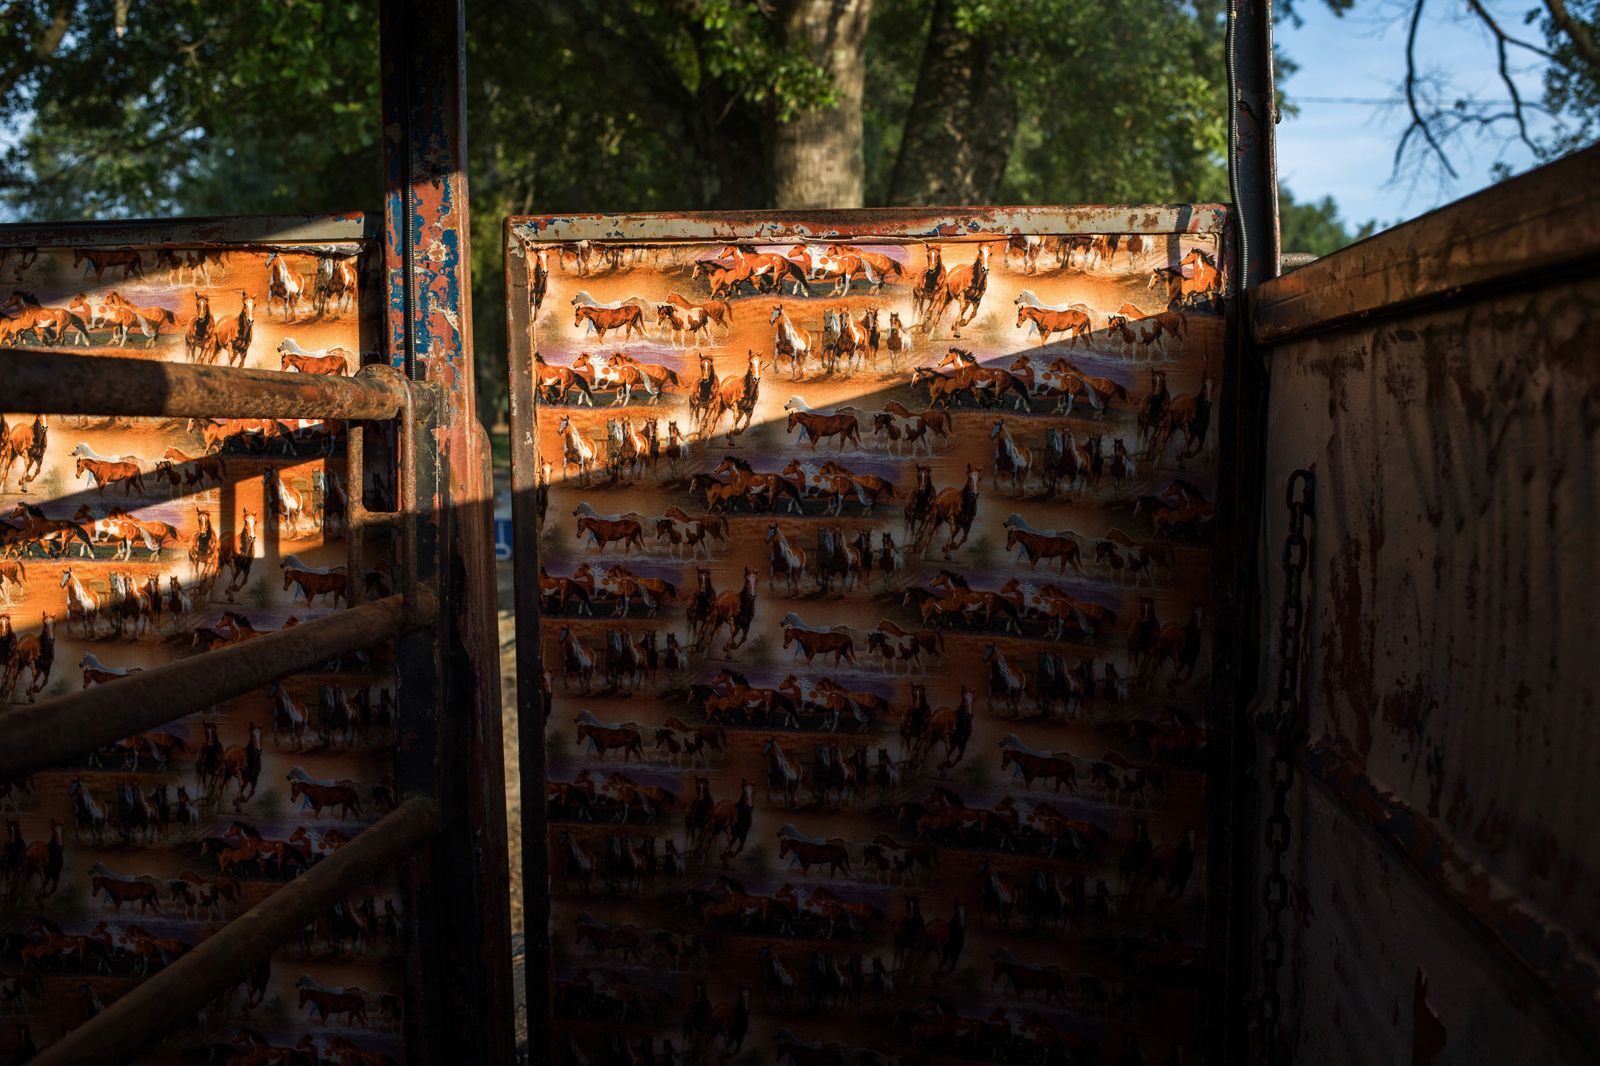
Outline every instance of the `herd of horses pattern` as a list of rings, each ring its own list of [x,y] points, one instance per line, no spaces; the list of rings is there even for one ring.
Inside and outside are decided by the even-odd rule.
[[[391,751],[396,731],[392,652],[378,648],[93,751],[65,766],[0,783],[0,1062],[25,1062],[284,883],[329,855],[396,804]],[[122,679],[160,664],[312,619],[342,606],[352,581],[369,597],[389,594],[389,572],[377,540],[366,547],[367,574],[345,573],[346,478],[342,425],[270,419],[172,420],[72,417],[0,411],[0,706],[34,702]],[[375,312],[358,293],[360,246],[186,248],[181,246],[41,248],[0,246],[0,345],[319,374],[354,374],[377,334]],[[343,901],[141,1061],[379,1065],[401,1059],[401,971],[406,919],[396,883],[385,878]],[[368,504],[381,508],[389,482],[367,478]]]
[[[1205,755],[1216,455],[1213,409],[1222,370],[1221,270],[1217,232],[635,245],[549,239],[529,224],[512,250],[527,265],[531,374],[537,409],[539,557],[551,908],[550,1060],[568,1066],[741,1062],[841,1066],[964,1060],[1038,1064],[1197,1063],[1205,910]]]

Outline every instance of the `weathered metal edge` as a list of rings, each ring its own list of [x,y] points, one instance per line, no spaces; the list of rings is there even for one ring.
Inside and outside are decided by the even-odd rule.
[[[1258,286],[1252,302],[1252,333],[1259,344],[1270,344],[1378,314],[1390,315],[1427,301],[1458,297],[1467,291],[1514,283],[1518,279],[1568,271],[1578,265],[1600,269],[1600,150],[1599,145],[1477,193]]]
[[[1438,832],[1429,819],[1376,784],[1363,770],[1358,760],[1331,744],[1311,744],[1296,758],[1302,772],[1326,791],[1339,811],[1378,835],[1425,884],[1441,894],[1461,916],[1468,917],[1570,1012],[1576,1025],[1600,1054],[1600,960],[1584,951],[1578,938],[1536,913],[1530,905],[1497,882],[1491,874],[1455,848],[1452,841]]]
[[[549,892],[547,847],[545,717],[542,695],[543,661],[540,633],[538,494],[538,411],[533,388],[533,343],[529,313],[529,270],[526,244],[507,219],[503,236],[509,369],[514,583],[516,640],[519,773],[522,801],[521,821],[524,946],[523,962],[529,1061],[538,1061],[549,1044]]]
[[[365,243],[377,240],[377,220],[361,212],[341,214],[272,215],[52,222],[29,222],[0,224],[0,245],[54,248],[87,245],[167,245],[177,247],[271,243],[299,244],[320,242]]]
[[[1219,234],[1227,224],[1231,209],[1225,204],[1171,204],[1022,207],[875,208],[825,211],[804,211],[598,214],[509,216],[505,226],[527,242],[590,240],[628,242],[748,240],[762,242],[829,239],[942,240],[997,240],[1013,234],[1086,234],[1117,233],[1167,235],[1180,232],[1201,235]]]

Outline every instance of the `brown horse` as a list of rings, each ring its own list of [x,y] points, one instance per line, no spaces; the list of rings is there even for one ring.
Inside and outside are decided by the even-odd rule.
[[[852,443],[860,448],[862,444],[856,415],[847,412],[830,414],[824,414],[809,409],[799,397],[794,397],[785,405],[788,415],[786,433],[793,433],[797,426],[802,429],[801,440],[809,440],[811,448],[814,452],[819,444],[828,437],[837,437],[839,450],[843,450],[846,443]]]
[[[28,484],[39,476],[48,443],[48,420],[43,414],[36,414],[30,424],[21,422],[7,427],[4,416],[0,414],[0,492],[3,492],[13,464],[20,461],[22,465],[22,476],[18,484],[18,492],[26,493]]]
[[[1013,996],[1020,1001],[1028,992],[1037,991],[1042,992],[1044,1004],[1048,1005],[1053,1001],[1066,1008],[1066,997],[1067,971],[1060,966],[1026,964],[1015,959],[1006,947],[997,947],[991,955],[993,962],[992,986],[1004,980],[1009,983]]]
[[[602,553],[611,542],[621,542],[625,555],[630,548],[637,547],[642,553],[644,546],[641,523],[635,519],[625,517],[614,520],[592,515],[582,515],[577,519],[575,536],[580,539],[587,534],[591,537],[598,553]]]
[[[1071,309],[1060,311],[1035,306],[1019,305],[1016,324],[1019,329],[1031,321],[1038,329],[1040,347],[1048,343],[1051,333],[1070,333],[1068,346],[1069,350],[1081,340],[1087,349],[1092,328],[1089,316],[1081,311]]]
[[[710,396],[698,431],[703,439],[714,435],[724,414],[731,414],[732,420],[728,434],[729,445],[733,443],[736,436],[750,427],[759,395],[762,364],[759,356],[752,351],[747,351],[747,369],[744,375],[720,378]]]
[[[308,975],[303,975],[294,983],[299,992],[299,1007],[303,1009],[310,1005],[324,1026],[332,1018],[342,1014],[350,1027],[359,1023],[363,1028],[367,1026],[365,995],[361,989],[350,987],[339,989],[328,988],[321,985]]]
[[[808,875],[812,865],[828,865],[830,876],[835,876],[841,872],[851,877],[849,852],[843,839],[835,839],[825,842],[816,842],[792,836],[780,836],[780,860],[791,855],[800,865],[803,873]]]
[[[201,356],[201,361],[210,364],[216,364],[219,356],[225,352],[228,365],[239,367],[244,367],[253,335],[255,300],[254,296],[241,289],[242,302],[240,310],[234,318],[221,320],[212,330],[207,349]]]
[[[965,479],[961,487],[941,489],[933,499],[915,534],[918,551],[925,551],[931,547],[933,536],[940,526],[949,526],[950,536],[943,549],[943,557],[950,560],[952,552],[966,542],[976,516],[981,472],[978,467],[968,464]]]
[[[291,370],[306,374],[326,376],[347,376],[349,372],[348,352],[341,348],[332,348],[321,354],[306,352],[298,349],[290,339],[284,338],[277,349],[281,357],[280,368],[283,372]]]
[[[725,656],[729,656],[748,639],[750,627],[754,619],[759,573],[755,568],[746,566],[739,590],[728,590],[716,595],[696,644],[703,650],[708,649],[712,639],[723,626],[728,627],[729,636],[723,650]]]
[[[121,482],[126,498],[135,488],[143,496],[147,491],[142,480],[143,473],[137,463],[93,458],[79,454],[76,461],[76,476],[83,477],[88,474],[102,497],[106,488],[113,483]]]
[[[594,721],[585,711],[577,720],[576,743],[581,747],[586,741],[593,745],[592,750],[596,759],[603,759],[607,751],[621,748],[625,763],[631,754],[643,761],[642,737],[639,729],[630,725],[608,726]],[[587,715],[590,720],[582,720]]]
[[[144,278],[144,271],[142,254],[139,250],[127,249],[75,248],[73,252],[73,268],[87,263],[86,273],[92,270],[98,283],[106,270],[120,267],[123,272],[123,278]]]
[[[834,654],[836,666],[845,661],[855,665],[853,637],[847,632],[813,630],[799,624],[784,624],[783,629],[783,649],[796,645],[795,658],[803,654],[809,665],[817,654]]]
[[[211,347],[215,324],[211,314],[209,298],[203,295],[197,290],[194,294],[196,306],[196,312],[185,332],[185,346],[186,358],[191,362],[199,362]]]
[[[1080,545],[1068,538],[1041,534],[1012,527],[1007,530],[1006,549],[1018,548],[1028,557],[1031,567],[1035,568],[1041,559],[1058,559],[1058,572],[1064,572],[1067,565],[1071,564],[1076,572],[1082,572]]]
[[[1013,733],[999,743],[1002,750],[1002,770],[1015,767],[1014,773],[1022,776],[1026,787],[1030,790],[1035,780],[1055,779],[1055,791],[1058,795],[1064,784],[1070,793],[1076,791],[1076,771],[1069,752],[1044,753],[1032,750],[1024,746]]]
[[[623,340],[635,334],[644,336],[644,317],[642,308],[634,304],[626,304],[620,307],[610,308],[587,305],[576,305],[574,311],[574,327],[580,327],[587,320],[596,331],[598,340],[603,341],[608,330],[623,329]]]
[[[159,895],[159,884],[152,878],[147,880],[121,877],[112,874],[99,862],[91,868],[91,896],[105,895],[107,904],[111,904],[117,914],[124,904],[135,903],[139,905],[139,913],[152,912],[160,916]]]
[[[288,778],[291,783],[291,804],[303,797],[309,802],[315,816],[320,817],[324,808],[337,808],[342,821],[353,811],[359,818],[362,814],[359,795],[353,786],[342,784],[328,785],[298,778],[292,774]]]
[[[70,333],[73,337],[73,343],[88,346],[90,342],[87,326],[82,318],[70,309],[45,307],[31,294],[15,291],[0,309],[11,316],[4,324],[12,337],[19,337],[21,333],[31,332],[41,344],[52,345],[64,343]]]
[[[953,336],[959,337],[959,330],[975,317],[986,290],[991,252],[989,243],[978,244],[973,263],[956,267],[945,273],[929,302],[929,312],[923,323],[924,330],[930,334],[937,327],[945,312],[954,304],[956,316],[953,326]]]

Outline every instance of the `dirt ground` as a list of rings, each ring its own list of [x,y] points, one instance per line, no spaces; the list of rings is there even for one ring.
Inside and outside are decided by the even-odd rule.
[[[522,857],[521,803],[517,733],[515,626],[513,606],[513,567],[509,561],[497,562],[497,595],[501,678],[503,743],[509,849],[513,968],[516,1003],[516,1028],[519,1047],[525,1046],[527,1038],[526,1001],[523,973],[525,944],[523,915],[521,866]],[[497,492],[509,487],[509,471],[497,468],[495,475]]]

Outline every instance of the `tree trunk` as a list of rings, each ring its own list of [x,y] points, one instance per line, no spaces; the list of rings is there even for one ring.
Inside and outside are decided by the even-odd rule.
[[[773,174],[778,208],[846,208],[864,205],[863,119],[862,114],[866,60],[865,55],[872,0],[790,0],[782,12],[785,43],[800,51],[827,71],[839,96],[835,106],[802,113],[776,125],[772,139]]]
[[[1017,106],[1005,80],[999,41],[967,34],[957,25],[955,0],[935,0],[919,75],[890,184],[890,205],[968,204],[977,205],[993,203],[998,194],[1017,127]]]

